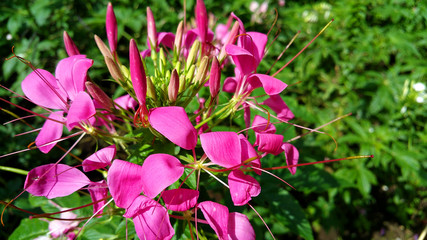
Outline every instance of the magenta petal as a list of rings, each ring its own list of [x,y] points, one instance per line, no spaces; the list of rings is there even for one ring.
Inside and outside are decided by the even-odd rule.
[[[228,77],[224,80],[223,91],[225,92],[234,93],[236,89],[237,85],[237,83],[236,78],[232,77]]]
[[[197,130],[193,126],[190,121],[183,107],[176,107],[170,106],[168,107],[161,107],[150,109],[149,118],[148,117],[149,122],[154,129],[159,132],[168,139],[172,142],[185,149],[188,150],[194,149],[197,143]]]
[[[143,186],[144,194],[151,198],[153,198],[166,188],[179,179],[182,175],[184,171],[184,167],[183,166],[178,159],[173,156],[166,154],[153,154],[147,157],[142,166],[142,182]]]
[[[134,87],[135,94],[140,105],[145,105],[146,101],[147,85],[146,75],[144,67],[142,62],[140,53],[134,40],[135,39],[130,39],[129,51],[130,72],[133,89]]]
[[[298,163],[299,157],[299,153],[296,147],[289,143],[285,143],[287,142],[283,143],[282,148],[284,150],[286,158],[287,166],[299,164]],[[294,175],[296,172],[297,167],[290,167],[292,168],[288,168],[292,175]]]
[[[276,131],[276,129],[274,125],[262,116],[256,115],[253,120],[252,126],[254,131],[260,133],[275,133]]]
[[[106,180],[103,180],[99,182],[91,182],[88,187],[88,190],[90,194],[92,202],[95,202],[108,197],[108,187],[105,181]],[[101,201],[94,204],[93,207],[93,213],[102,214],[103,210],[99,210],[106,204],[106,199]]]
[[[257,65],[256,60],[252,54],[253,53],[251,53],[245,49],[237,46],[236,45],[228,44],[225,48],[227,54],[231,56],[236,66],[240,71],[243,75],[247,75],[251,73],[256,69]]]
[[[244,39],[251,39],[249,40],[253,43],[251,51],[252,53],[257,59],[258,65],[264,56],[265,52],[265,48],[268,41],[268,38],[266,34],[257,32],[247,32],[248,36],[250,36],[250,38],[248,37]]]
[[[60,84],[64,89],[67,93],[68,98],[72,100],[76,99],[77,94],[85,89],[85,83],[88,69],[92,66],[94,60],[87,59],[85,55],[73,55],[73,56],[63,59],[59,62],[56,68],[55,72],[55,76],[58,80]]]
[[[165,203],[165,207],[169,210],[176,211],[184,211],[188,210],[196,205],[198,197],[199,197],[199,191],[191,189],[187,189],[179,188],[181,189],[176,189],[168,190],[164,191],[161,195]]]
[[[208,17],[205,5],[203,1],[204,0],[197,0],[196,5],[195,12],[196,20],[196,24],[199,31],[199,36],[202,43],[204,43],[207,41],[208,21]]]
[[[158,33],[158,42],[159,46],[161,44],[167,47],[172,49],[174,44],[175,39],[175,35],[173,33],[169,32],[162,32]]]
[[[124,95],[115,99],[114,102],[121,107],[126,110],[135,109],[135,108],[138,104],[129,94],[125,94],[127,95]]]
[[[241,213],[235,212],[231,212],[233,213],[229,213],[228,228],[228,232],[229,240],[238,240],[242,239],[249,240],[255,240],[256,238],[255,232],[249,221],[248,217],[245,215]]]
[[[200,208],[209,224],[216,233],[219,239],[228,239],[227,234],[228,236],[228,227],[229,211],[227,207],[215,202],[209,201],[203,201],[205,202],[201,202],[198,206]]]
[[[280,154],[284,150],[282,149],[283,139],[284,139],[283,135],[274,134],[266,133],[256,133],[256,140],[255,145],[259,146],[258,147],[258,151],[269,153],[270,153],[274,155]]]
[[[90,180],[79,170],[64,164],[47,164],[35,168],[30,171],[27,176],[24,187],[26,191],[30,193],[35,196],[43,196],[49,199],[66,196],[71,194],[86,185],[90,184]]]
[[[269,97],[271,98],[266,99],[262,104],[269,106],[277,115],[278,118],[284,121],[288,121],[294,118],[294,115],[286,104],[283,100],[280,95],[273,95]]]
[[[250,76],[248,80],[252,87],[254,88],[263,87],[266,94],[271,95],[276,95],[282,92],[287,86],[287,84],[275,78],[268,75],[262,74],[254,74]]]
[[[157,239],[166,240],[171,239],[175,233],[173,228],[172,228],[167,210],[157,202],[147,197],[143,196],[138,196],[126,212],[124,217],[130,218],[129,217],[133,218],[135,229],[137,234],[140,239],[153,240]]]
[[[87,172],[101,168],[104,168],[111,165],[111,162],[114,158],[116,153],[116,149],[115,145],[111,145],[111,146],[106,147],[96,152],[90,156],[85,159],[82,164],[83,166],[83,171]]]
[[[116,159],[111,166],[108,171],[107,181],[110,192],[117,206],[122,208],[126,208],[133,202],[135,198],[139,196],[142,191],[142,167],[139,165],[121,160]]]
[[[79,125],[81,121],[82,122],[88,123],[90,118],[95,115],[96,112],[94,104],[92,100],[89,95],[85,92],[79,92],[81,93],[77,94],[76,98],[72,103],[69,110],[66,123],[68,129],[72,129],[73,127]]]
[[[227,168],[235,166],[241,164],[241,147],[239,138],[236,132],[211,132],[209,133],[205,133],[200,135],[200,139],[202,147],[204,151],[210,160],[214,163]]]
[[[60,123],[64,121],[62,110],[57,112],[52,112],[49,116],[47,120],[45,122],[35,141],[36,146],[38,147],[40,151],[44,153],[48,153],[56,144],[57,143],[48,144],[50,145],[42,146],[53,141],[59,140],[61,138],[63,130],[63,123]],[[57,121],[53,121],[48,119],[58,120]]]
[[[67,96],[65,92],[58,86],[56,78],[49,72],[45,70],[41,69],[37,69],[28,75],[22,82],[21,87],[25,95],[34,103],[43,107],[54,109],[59,109],[66,110],[67,108],[65,104],[67,100]]]
[[[251,161],[249,164],[251,166],[259,168],[261,167],[260,159],[257,153],[254,148],[246,138],[243,134],[239,134],[240,141],[241,145],[242,153],[242,161],[248,160],[248,159],[252,158],[257,157],[257,159]],[[254,172],[259,175],[261,174],[261,171],[256,169],[254,169]]]
[[[230,190],[231,197],[233,202],[235,206],[240,206],[244,205],[250,201],[252,197],[258,196],[261,190],[259,183],[252,176],[246,175],[240,170],[235,170],[229,173],[228,182]]]

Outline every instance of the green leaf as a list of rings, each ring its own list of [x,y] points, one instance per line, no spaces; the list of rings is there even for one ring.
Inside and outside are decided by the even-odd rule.
[[[10,240],[24,240],[33,239],[39,236],[47,234],[49,230],[48,229],[48,223],[40,220],[38,219],[23,219],[20,224],[15,230],[9,237]]]
[[[279,230],[285,228],[292,232],[293,232],[305,239],[308,240],[314,239],[311,226],[305,215],[304,211],[299,204],[289,192],[280,188],[278,191],[277,187],[272,184],[264,184],[262,189],[263,195],[263,200],[266,202],[262,202],[261,198],[255,198],[254,201],[263,206],[267,207],[272,211],[266,216],[261,216],[268,219],[273,228],[278,228]]]

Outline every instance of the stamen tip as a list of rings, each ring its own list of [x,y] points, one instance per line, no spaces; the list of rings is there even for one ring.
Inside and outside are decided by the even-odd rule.
[[[332,18],[331,22],[335,21],[334,20],[334,18]]]
[[[370,158],[374,158],[374,155],[370,155]]]

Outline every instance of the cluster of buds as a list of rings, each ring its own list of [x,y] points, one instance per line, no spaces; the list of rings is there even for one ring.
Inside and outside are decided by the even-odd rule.
[[[209,199],[199,199],[200,186],[204,184],[200,179],[200,174],[207,174],[228,188],[234,206],[250,205],[250,200],[260,194],[262,188],[255,177],[266,171],[262,166],[262,158],[268,154],[278,155],[279,165],[295,174],[299,156],[297,148],[277,132],[270,118],[275,118],[276,123],[288,123],[294,116],[280,95],[287,86],[284,82],[269,75],[257,73],[257,69],[265,54],[268,38],[266,34],[258,32],[247,32],[241,20],[232,13],[227,24],[219,24],[214,33],[209,29],[206,8],[203,0],[197,0],[195,12],[196,27],[180,22],[175,33],[158,32],[152,11],[147,7],[147,50],[140,51],[134,38],[129,41],[129,65],[122,64],[117,49],[117,21],[111,3],[107,6],[106,23],[108,46],[95,34],[95,40],[113,80],[127,93],[113,100],[89,76],[93,61],[81,53],[68,34],[64,31],[64,44],[69,57],[59,61],[54,75],[43,69],[36,69],[23,80],[22,87],[26,99],[46,110],[49,116],[38,114],[46,119],[34,143],[40,151],[47,154],[59,141],[81,135],[73,147],[86,135],[90,135],[104,146],[82,161],[82,170],[58,162],[37,167],[28,173],[24,189],[35,196],[43,196],[49,199],[67,196],[79,190],[88,190],[93,202],[93,217],[100,217],[112,213],[105,208],[114,208],[125,217],[133,220],[137,236],[142,239],[171,239],[175,232],[170,221],[184,221],[197,237],[204,234],[198,230],[197,224],[208,224],[220,239],[255,239],[255,233],[247,216],[237,212],[229,212],[228,207]],[[216,127],[228,118],[232,120],[238,116],[243,116],[246,128],[239,131],[215,131]],[[104,179],[96,182],[91,181],[84,172],[96,171],[103,173]],[[259,103],[253,93],[258,87],[265,93],[263,102]],[[224,67],[234,67],[234,75],[221,79]],[[74,133],[63,138],[63,126]],[[196,184],[189,183],[189,177],[197,178]],[[228,181],[221,180],[225,175]],[[196,213],[200,208],[202,215]]]

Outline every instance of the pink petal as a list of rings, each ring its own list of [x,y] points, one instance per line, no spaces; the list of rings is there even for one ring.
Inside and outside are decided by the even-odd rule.
[[[66,196],[71,194],[86,185],[90,184],[90,180],[80,171],[77,169],[64,164],[47,164],[35,168],[30,171],[27,176],[24,186],[25,190],[35,196],[43,196],[49,199]]]
[[[124,95],[115,99],[114,102],[121,107],[126,110],[135,109],[138,103],[128,94],[127,94],[125,95]]]
[[[281,97],[280,95],[271,95],[270,97],[261,104],[269,106],[275,113],[276,113],[278,118],[284,121],[288,121],[294,118],[294,115],[289,108],[285,103]]]
[[[124,216],[128,218],[132,216],[134,223],[136,232],[139,238],[148,240],[155,239],[167,240],[172,238],[175,233],[171,225],[170,221],[169,216],[166,209],[155,201],[151,199],[144,196],[138,196],[126,212]]]
[[[57,143],[48,144],[50,145],[42,146],[53,141],[59,140],[61,138],[63,130],[63,123],[60,123],[64,121],[62,110],[57,112],[52,112],[49,116],[47,120],[45,122],[35,141],[36,146],[38,147],[40,151],[44,153],[48,153],[56,144]],[[58,122],[50,120],[49,119],[57,120]]]
[[[191,189],[187,189],[179,188],[181,189],[176,189],[168,190],[164,191],[161,195],[165,203],[165,207],[169,210],[176,211],[184,211],[188,210],[196,205],[198,197],[199,197],[199,191]]]
[[[96,152],[90,156],[85,159],[82,164],[83,166],[83,171],[87,172],[90,171],[102,168],[104,168],[111,165],[111,161],[114,159],[116,153],[116,149],[115,145],[111,145],[111,146],[106,147]]]
[[[228,239],[227,234],[228,236],[228,227],[229,211],[227,207],[215,202],[209,201],[204,201],[206,202],[202,202],[197,206],[200,208],[209,224],[216,233],[219,239]]]
[[[184,171],[184,167],[183,166],[178,159],[173,156],[166,154],[153,154],[147,157],[142,166],[142,182],[143,186],[144,194],[151,198],[153,198],[166,188],[179,179],[182,175]]]
[[[147,34],[149,39],[149,43],[148,45],[149,47],[154,46],[152,47],[157,48],[158,45],[157,34],[156,26],[154,17],[152,12],[150,8],[148,6],[147,9],[147,13],[146,17],[147,23]]]
[[[241,213],[235,212],[233,212],[229,214],[228,227],[228,235],[230,240],[238,240],[242,239],[249,240],[255,240],[256,238],[255,232],[249,221],[248,217],[245,215]]]
[[[258,151],[269,153],[275,155],[279,154],[284,151],[283,150],[281,146],[282,146],[283,140],[284,139],[283,135],[274,134],[266,133],[256,133],[256,140],[255,145],[259,146],[258,147]]]
[[[298,163],[299,157],[299,153],[296,147],[289,143],[285,142],[284,144],[283,142],[282,149],[284,150],[286,158],[287,166],[299,164]],[[294,175],[296,172],[297,167],[290,167],[292,168],[288,168],[292,175]]]
[[[170,106],[168,107],[161,107],[150,109],[150,111],[148,119],[152,127],[172,142],[181,147],[187,150],[194,149],[197,143],[197,130],[193,126],[190,121],[183,107],[178,107]]]
[[[103,180],[99,182],[93,182],[89,184],[88,189],[89,192],[91,197],[92,202],[95,202],[105,198],[108,196],[108,188],[107,183]],[[107,201],[103,199],[103,201],[98,202],[93,205],[93,213],[102,214],[103,210],[97,211],[100,209],[105,205]]]
[[[77,94],[85,89],[85,83],[88,69],[92,66],[94,60],[87,59],[85,55],[73,55],[73,56],[63,59],[59,62],[56,68],[55,72],[55,76],[58,80],[61,86],[66,92],[69,99],[72,100],[76,99]]]
[[[254,74],[250,76],[248,80],[252,87],[254,88],[263,87],[265,92],[269,95],[276,95],[282,92],[287,86],[285,83],[275,78],[268,75],[262,74]]]
[[[265,48],[268,40],[267,35],[262,33],[256,32],[247,32],[247,35],[241,36],[239,39],[239,46],[240,46],[252,53],[256,60],[256,65],[258,66],[263,57],[265,52]]]
[[[250,201],[252,197],[258,196],[261,190],[259,183],[252,176],[246,175],[240,170],[233,170],[228,176],[228,183],[230,188],[230,192],[233,203],[237,206],[241,206],[244,205]]]
[[[202,147],[204,151],[210,160],[214,163],[227,168],[229,167],[233,167],[241,163],[241,147],[239,138],[236,132],[211,132],[209,133],[205,133],[200,135],[200,139]]]
[[[254,131],[260,133],[275,133],[276,131],[276,129],[274,125],[262,116],[256,115],[253,120],[252,126]],[[271,119],[270,120],[271,122]]]
[[[245,49],[237,46],[236,45],[228,44],[225,48],[227,54],[231,56],[236,66],[240,71],[243,75],[247,75],[251,73],[256,70],[257,66],[256,60],[252,54],[253,53],[251,53]]]
[[[236,89],[237,85],[237,81],[236,78],[232,77],[228,77],[224,80],[223,91],[225,92],[234,93]]]
[[[82,122],[87,123],[94,122],[94,119],[89,119],[94,116],[96,112],[94,104],[92,100],[89,95],[85,92],[81,92],[76,95],[76,98],[72,103],[69,110],[67,117],[66,124],[68,129],[72,129],[73,127],[78,125]]]
[[[239,134],[240,144],[241,142],[242,154],[242,162],[251,158],[257,157],[257,159],[253,160],[248,164],[251,166],[253,166],[259,168],[261,167],[260,158],[254,148],[246,138],[243,134]],[[254,172],[259,175],[261,174],[261,171],[256,169],[254,169]]]
[[[34,103],[43,107],[54,109],[59,109],[66,110],[67,108],[65,104],[67,100],[67,96],[65,92],[58,86],[56,78],[49,72],[45,70],[41,69],[37,69],[28,75],[22,82],[21,87],[25,95]]]
[[[175,38],[175,34],[174,34],[170,32],[159,32],[158,35],[158,41],[159,45],[161,44],[167,47],[172,49],[174,44]]]
[[[143,189],[142,184],[142,167],[139,165],[121,160],[116,159],[111,166],[108,171],[107,181],[110,192],[117,206],[121,208],[126,208],[133,202],[135,198],[139,196]]]

